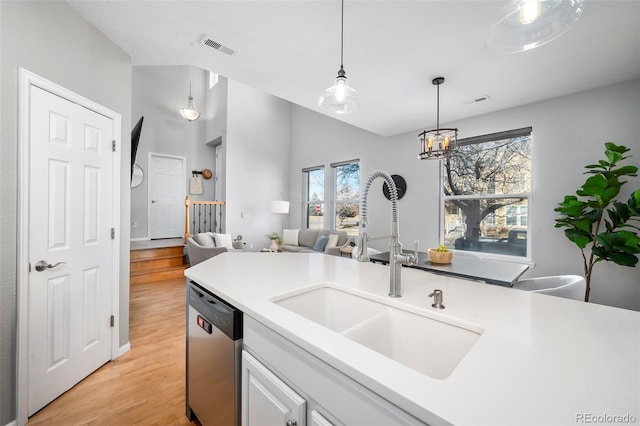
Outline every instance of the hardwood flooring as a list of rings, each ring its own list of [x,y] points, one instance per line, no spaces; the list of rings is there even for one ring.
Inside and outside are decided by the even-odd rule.
[[[160,282],[132,285],[130,289],[130,351],[116,360],[106,364],[30,418],[27,426],[49,425],[191,425],[185,414],[185,349],[186,295],[185,278]]]

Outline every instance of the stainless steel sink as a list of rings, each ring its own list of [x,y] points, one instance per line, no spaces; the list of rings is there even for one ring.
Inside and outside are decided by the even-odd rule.
[[[273,299],[274,303],[327,328],[382,355],[430,377],[438,379],[446,379],[471,349],[480,336],[481,332],[379,302],[358,294],[355,294],[332,287],[325,286],[294,295]]]

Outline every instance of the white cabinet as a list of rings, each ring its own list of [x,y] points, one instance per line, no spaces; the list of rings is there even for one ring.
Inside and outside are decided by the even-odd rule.
[[[296,419],[298,425],[325,426],[364,425],[370,426],[407,425],[424,425],[424,423],[303,349],[249,316],[245,314],[243,346],[247,354],[246,359],[243,352],[243,425],[248,426],[253,424],[270,425],[261,417],[262,410],[279,414],[276,426],[286,426],[290,417],[285,416],[284,411],[295,412],[294,408],[287,408],[286,398],[277,394],[275,389],[288,389],[287,395],[297,395],[306,406],[305,414]],[[265,407],[255,405],[258,399],[265,399]],[[245,418],[254,418],[258,423],[245,422]],[[263,382],[280,383],[269,388]],[[254,379],[250,380],[244,375],[253,375]],[[254,395],[263,394],[259,398]]]
[[[306,401],[246,351],[242,351],[242,426],[306,426]],[[316,424],[323,425],[321,422]]]
[[[334,425],[330,422],[316,410],[311,410],[310,413],[309,426],[332,426]]]

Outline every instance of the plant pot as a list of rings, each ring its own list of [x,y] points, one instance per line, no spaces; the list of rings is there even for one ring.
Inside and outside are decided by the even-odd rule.
[[[271,242],[269,248],[270,250],[275,251],[279,251],[280,249],[277,240],[271,240]]]
[[[433,263],[444,264],[448,264],[452,262],[453,251],[439,252],[434,249],[428,249],[427,253],[429,261]]]

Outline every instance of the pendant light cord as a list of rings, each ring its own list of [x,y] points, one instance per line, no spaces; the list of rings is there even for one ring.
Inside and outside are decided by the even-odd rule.
[[[341,66],[341,70],[343,67],[343,59],[344,29],[344,0],[342,0],[341,3],[341,56],[340,60]]]

